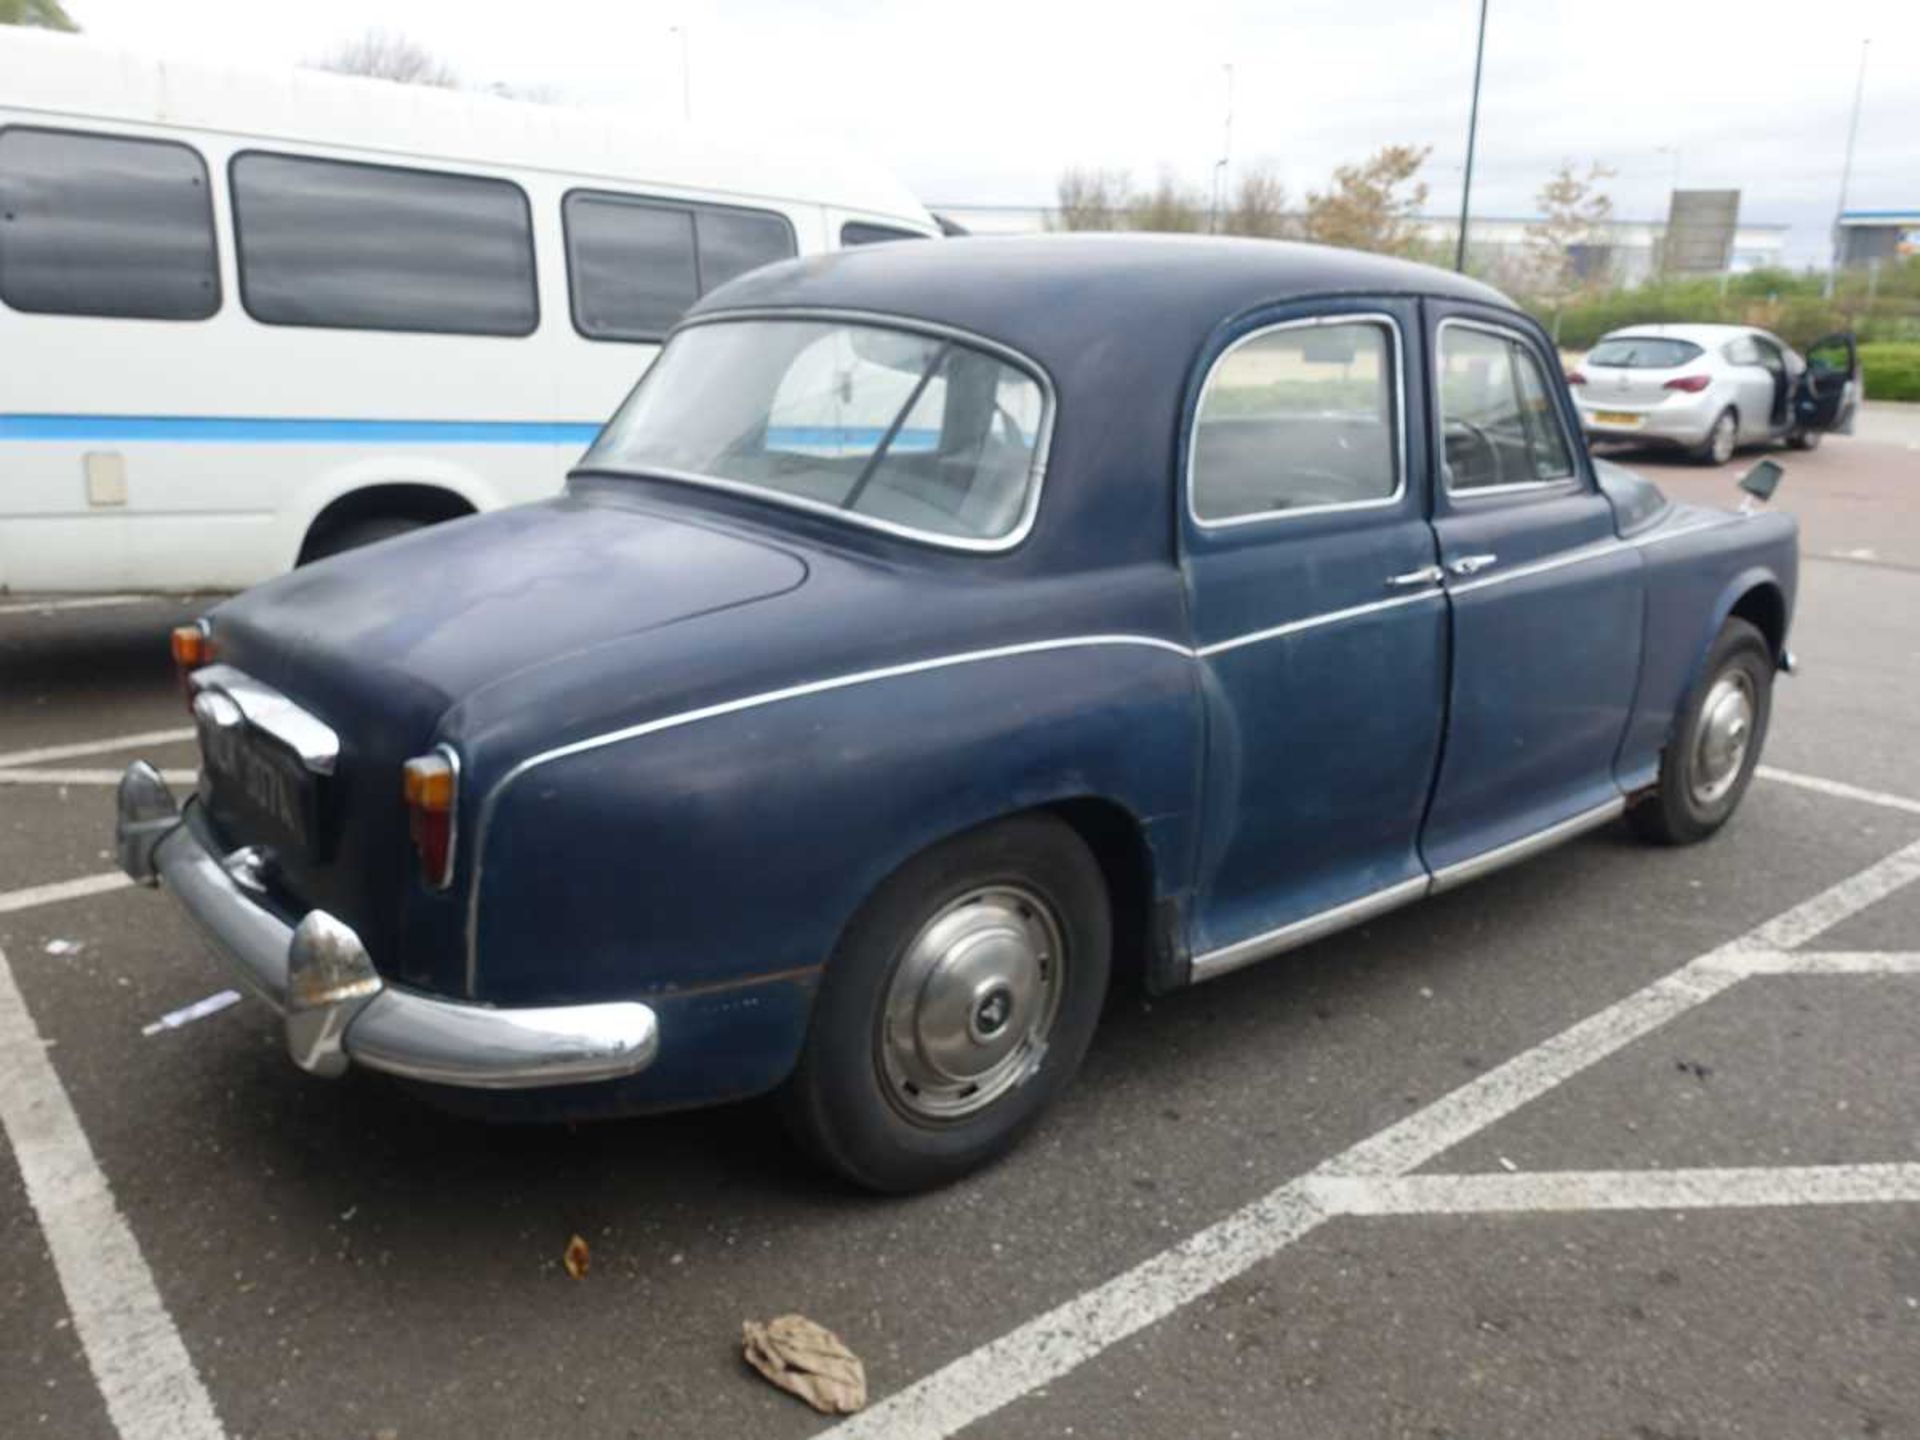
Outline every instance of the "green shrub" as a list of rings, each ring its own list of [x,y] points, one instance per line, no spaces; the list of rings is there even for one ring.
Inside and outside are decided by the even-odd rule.
[[[1861,344],[1859,354],[1864,373],[1866,396],[1870,399],[1920,402],[1920,343],[1893,343]]]

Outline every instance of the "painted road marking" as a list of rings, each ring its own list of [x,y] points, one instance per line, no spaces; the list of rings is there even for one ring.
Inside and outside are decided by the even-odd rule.
[[[166,598],[147,595],[116,594],[106,595],[62,598],[0,604],[0,615],[48,612],[127,605]]]
[[[1816,952],[1803,951],[1775,951],[1739,953],[1720,958],[1715,964],[1744,976],[1789,975],[1825,975],[1920,974],[1920,952]]]
[[[177,743],[192,740],[195,733],[191,726],[172,729],[142,732],[108,739],[52,746],[0,755],[0,768],[13,769],[77,757],[134,748],[139,746]]]
[[[1920,842],[1916,842],[1532,1048],[1172,1247],[966,1354],[827,1432],[843,1440],[943,1440],[1068,1372],[1286,1248],[1333,1215],[1326,1196],[1327,1181],[1397,1179],[1627,1045],[1740,981],[1743,972],[1724,964],[1726,956],[1793,949],[1920,877]]]
[[[1413,1175],[1385,1178],[1331,1177],[1308,1182],[1309,1193],[1328,1213],[1363,1216],[1626,1210],[1685,1210],[1843,1205],[1920,1202],[1920,1163],[1893,1163],[1801,1167]]]
[[[16,1158],[26,1194],[44,1235],[83,1351],[114,1426],[126,1440],[222,1440],[224,1431],[195,1367],[163,1303],[139,1246],[117,1204],[17,987],[4,953],[0,953],[0,1124]]]
[[[1761,765],[1754,772],[1758,778],[1806,789],[1837,798],[1852,800],[1920,815],[1920,801],[1900,795],[1866,789],[1835,781]]]
[[[41,885],[0,894],[0,915],[44,905],[106,893],[131,886],[134,882],[121,871],[111,871],[77,879]]]
[[[22,770],[0,769],[0,785],[99,786],[113,786],[118,784],[124,771],[109,769],[30,769]],[[197,783],[198,771],[189,769],[169,769],[158,772],[165,783],[191,786]]]

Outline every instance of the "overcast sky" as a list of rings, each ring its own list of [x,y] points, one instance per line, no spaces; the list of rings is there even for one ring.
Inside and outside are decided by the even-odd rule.
[[[295,63],[375,25],[403,33],[445,58],[468,83],[540,87],[564,103],[624,106],[669,119],[680,114],[684,26],[694,120],[850,144],[887,163],[931,204],[1045,204],[1065,166],[1121,167],[1148,183],[1167,170],[1203,188],[1223,147],[1228,63],[1233,64],[1233,165],[1270,164],[1297,198],[1338,164],[1395,141],[1432,146],[1429,210],[1458,209],[1478,0],[1182,0],[1178,3],[993,0],[889,5],[863,0],[554,0],[534,7],[472,0],[336,0],[298,5],[266,0],[67,0],[67,9],[89,33],[145,49],[268,65]],[[1671,183],[1743,189],[1743,220],[1790,223],[1795,262],[1825,259],[1862,39],[1872,41],[1849,208],[1920,207],[1920,0],[1491,0],[1474,200],[1479,214],[1532,214],[1538,185],[1562,158],[1611,166],[1616,213],[1629,219],[1661,215]]]

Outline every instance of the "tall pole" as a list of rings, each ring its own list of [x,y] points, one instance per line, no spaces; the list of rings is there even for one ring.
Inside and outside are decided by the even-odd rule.
[[[1459,228],[1457,240],[1455,264],[1456,271],[1464,273],[1467,247],[1471,187],[1477,130],[1477,119],[1484,52],[1488,0],[1481,0],[1469,126]]]
[[[1230,63],[1224,64],[1226,100],[1221,156],[1214,166],[1212,192],[1213,201],[1209,228],[1212,233],[1219,233],[1221,213],[1225,205],[1231,156],[1234,94],[1234,66]]]
[[[1832,257],[1824,293],[1829,299],[1833,295],[1837,275],[1841,262],[1842,217],[1846,209],[1862,102],[1870,39],[1863,39],[1840,185],[1839,194],[1832,234]]]

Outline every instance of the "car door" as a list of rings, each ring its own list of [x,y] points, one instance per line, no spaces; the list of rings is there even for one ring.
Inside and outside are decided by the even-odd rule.
[[[1612,767],[1634,695],[1640,657],[1644,603],[1639,555],[1617,538],[1614,516],[1574,435],[1567,396],[1538,329],[1511,313],[1428,301],[1429,352],[1434,358],[1434,525],[1450,603],[1452,661],[1444,755],[1421,842],[1438,884],[1460,880],[1534,842],[1542,843],[1615,812],[1622,806]]]
[[[1791,422],[1790,402],[1791,398],[1790,366],[1783,346],[1769,335],[1755,334],[1750,339],[1767,380],[1753,419],[1743,415],[1741,426],[1743,436],[1759,440],[1775,438],[1785,433]]]
[[[1764,440],[1771,435],[1776,382],[1760,343],[1751,335],[1742,334],[1727,342],[1721,353],[1734,383],[1734,395],[1739,414],[1739,438],[1744,443]]]
[[[1795,421],[1798,428],[1807,431],[1834,431],[1851,435],[1859,398],[1859,364],[1856,340],[1852,332],[1839,332],[1816,341],[1807,351],[1807,367],[1796,382]]]
[[[1438,758],[1445,698],[1446,616],[1427,505],[1424,403],[1407,379],[1418,352],[1418,303],[1400,299],[1327,301],[1264,312],[1230,327],[1203,357],[1191,398],[1182,520],[1184,570],[1207,715],[1201,837],[1190,931],[1196,978],[1229,969],[1425,891],[1417,834]]]

